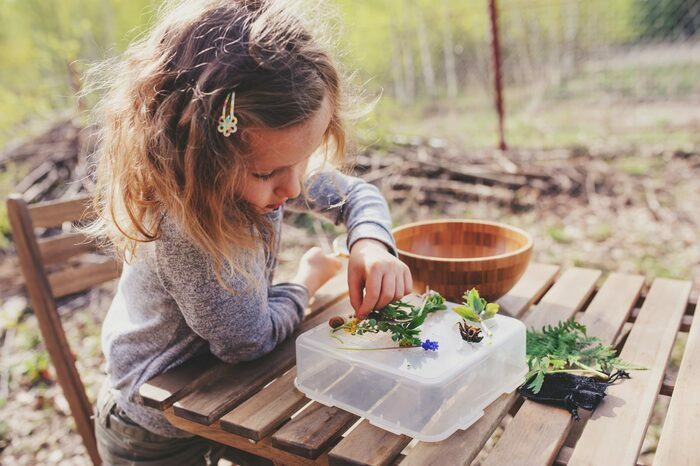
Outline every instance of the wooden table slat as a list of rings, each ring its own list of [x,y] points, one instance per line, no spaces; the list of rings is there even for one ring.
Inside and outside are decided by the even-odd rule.
[[[552,285],[559,270],[559,266],[547,264],[532,263],[526,270],[523,276],[509,292],[497,301],[501,308],[501,312],[512,317],[519,317],[523,315],[533,303],[539,299]]]
[[[324,454],[314,460],[305,458],[295,454],[274,447],[270,438],[265,438],[258,442],[253,442],[243,437],[222,430],[218,422],[208,425],[204,425],[185,419],[174,414],[172,408],[168,408],[164,412],[168,420],[175,426],[183,430],[219,443],[252,453],[259,456],[273,460],[277,464],[288,466],[301,466],[322,465],[328,462]]]
[[[630,379],[609,387],[605,400],[597,408],[577,444],[569,465],[635,464],[637,459],[652,410],[661,385],[666,365],[685,310],[691,287],[690,282],[668,279],[655,279],[620,355],[623,360],[647,367],[647,371],[635,371]]]
[[[234,365],[225,365],[217,377],[173,404],[175,414],[190,420],[204,424],[209,424],[240,404],[269,382],[292,367],[295,361],[295,342],[298,335],[327,320],[334,315],[347,313],[349,304],[346,298],[321,312],[310,316],[304,321],[291,337],[286,340],[272,352],[256,360],[244,362]]]
[[[637,275],[632,275],[616,273],[612,273],[608,277],[596,296],[584,313],[579,316],[577,321],[587,327],[588,334],[597,337],[605,344],[612,344],[619,334],[622,327],[633,310],[634,305],[644,284],[644,277]]]
[[[355,415],[336,407],[329,407],[313,402],[302,412],[272,435],[272,444],[278,448],[309,458],[316,458],[327,449],[359,418]]]
[[[364,465],[377,466],[390,464],[410,442],[411,438],[407,436],[394,434],[371,424],[365,419],[333,448],[329,454],[329,465],[336,466]]]
[[[571,318],[578,309],[583,306],[595,289],[595,284],[602,273],[598,270],[579,268],[571,268],[566,270],[553,287],[547,293],[542,300],[525,319],[528,328],[539,330],[546,325]],[[571,302],[578,302],[576,310],[572,313],[571,309]],[[536,312],[543,304],[546,308],[546,312]],[[583,302],[579,303],[577,298],[583,295]]]
[[[629,324],[628,320],[633,311],[632,307],[637,303],[631,304],[629,300],[636,294],[638,300],[640,293],[640,288],[644,290],[644,280],[643,276],[613,273],[609,276],[600,292],[585,312],[577,316],[577,321],[585,325],[589,335],[598,337],[603,344],[611,345],[618,339]],[[571,428],[565,444],[573,446],[580,436],[590,416],[590,412],[585,410],[579,410],[580,420],[569,425],[563,427],[562,432]]]
[[[481,418],[467,430],[460,430],[444,441],[432,443],[422,442],[415,446],[402,461],[401,465],[415,465],[415,466],[453,464],[468,464],[475,458],[513,404],[517,397],[516,393],[504,394],[488,407]],[[572,268],[565,271],[528,315],[524,319],[527,326],[539,328],[543,325],[556,323],[560,319],[567,319],[574,315],[586,302],[594,288],[601,272],[580,268]]]
[[[218,376],[230,366],[220,361],[212,355],[208,354],[191,361],[155,377],[142,385],[139,389],[139,393],[145,405],[158,409],[163,410],[171,406],[175,401],[188,395],[201,386],[207,384],[214,376]],[[311,300],[307,314],[311,316],[323,311],[347,295],[347,264],[338,274],[321,287]]]
[[[700,464],[700,449],[695,445],[697,422],[700,417],[700,396],[697,385],[700,380],[700,323],[696,322],[690,328],[678,375],[673,386],[673,393],[654,460],[654,465],[663,466],[688,466]],[[700,305],[695,310],[695,316],[699,315]]]
[[[386,465],[390,463],[410,441],[408,437],[383,431],[372,425],[368,421],[364,421],[338,443],[338,445],[329,453],[329,463],[334,464],[355,464]],[[560,267],[546,264],[532,264],[526,270],[520,281],[503,297],[497,301],[502,306],[505,313],[512,316],[520,316],[527,310],[534,301],[540,298],[547,289],[551,286]],[[378,435],[379,430],[382,434]]]
[[[459,430],[447,439],[440,442],[421,442],[416,445],[401,462],[401,466],[434,466],[470,464],[479,453],[484,445],[499,425],[516,401],[518,396],[515,392],[502,395],[484,410],[484,415],[474,424],[466,430]]]
[[[221,427],[225,430],[256,441],[262,439],[289,418],[295,412],[308,402],[304,394],[297,390],[294,385],[294,379],[296,375],[296,367],[273,382],[268,386],[225,415],[220,420]]]
[[[139,391],[143,403],[147,406],[161,410],[167,409],[178,399],[190,393],[197,387],[216,377],[226,365],[211,354],[205,354],[186,362],[182,365],[157,376],[140,386]]]

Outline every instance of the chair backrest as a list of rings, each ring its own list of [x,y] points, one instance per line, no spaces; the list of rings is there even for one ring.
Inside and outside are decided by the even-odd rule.
[[[69,404],[79,432],[94,464],[101,464],[97,450],[92,416],[93,410],[75,364],[75,357],[71,351],[57,309],[56,299],[75,293],[87,290],[119,276],[122,265],[113,257],[93,254],[98,250],[97,243],[80,232],[68,231],[73,223],[95,216],[87,196],[64,201],[49,201],[29,205],[18,195],[12,195],[6,202],[15,247],[24,278],[29,299],[37,318],[46,347],[56,371],[59,383]],[[60,234],[39,239],[36,230],[61,227]]]

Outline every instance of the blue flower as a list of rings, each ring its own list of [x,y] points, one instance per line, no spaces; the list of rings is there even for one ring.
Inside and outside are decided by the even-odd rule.
[[[430,350],[434,351],[438,349],[439,345],[437,341],[432,341],[428,339],[426,339],[421,345],[423,349],[427,351]]]

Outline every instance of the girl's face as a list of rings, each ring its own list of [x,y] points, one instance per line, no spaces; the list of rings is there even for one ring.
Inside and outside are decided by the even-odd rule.
[[[326,97],[321,107],[309,120],[293,127],[282,129],[253,128],[249,130],[249,141],[251,153],[251,162],[246,175],[246,182],[238,191],[239,196],[253,206],[261,213],[267,213],[281,206],[285,201],[298,197],[301,193],[301,186],[310,157],[322,143],[331,118],[330,103]]]

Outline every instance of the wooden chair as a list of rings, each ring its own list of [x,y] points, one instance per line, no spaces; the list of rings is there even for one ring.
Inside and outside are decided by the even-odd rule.
[[[57,309],[56,299],[89,289],[119,276],[121,265],[114,257],[96,255],[97,244],[81,233],[74,231],[67,231],[74,222],[88,219],[92,214],[89,198],[83,197],[65,201],[49,201],[29,205],[18,195],[12,195],[7,201],[7,208],[17,254],[25,281],[28,297],[38,321],[43,338],[58,378],[90,457],[95,465],[101,464],[96,445],[93,420],[93,409],[76,368],[74,355],[71,351]],[[59,234],[40,239],[37,235],[37,230],[61,227]]]

